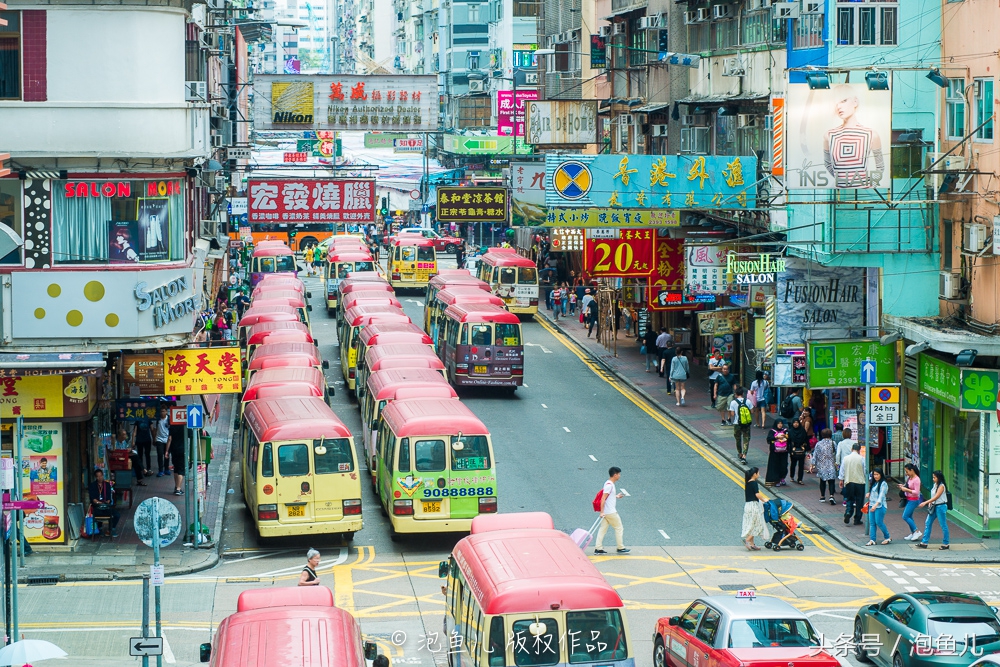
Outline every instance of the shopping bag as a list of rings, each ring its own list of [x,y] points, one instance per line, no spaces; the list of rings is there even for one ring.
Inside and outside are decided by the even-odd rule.
[[[573,541],[582,549],[586,549],[592,540],[594,535],[601,520],[599,516],[595,522],[589,530],[585,530],[581,528],[576,529],[570,536]]]

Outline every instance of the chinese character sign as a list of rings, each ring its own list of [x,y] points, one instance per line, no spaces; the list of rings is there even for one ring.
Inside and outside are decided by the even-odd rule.
[[[680,211],[627,209],[613,208],[591,208],[583,209],[573,208],[559,209],[549,208],[544,219],[544,227],[581,227],[590,229],[599,228],[646,227],[668,228],[666,227],[680,227]]]
[[[685,250],[686,264],[686,291],[690,294],[723,294],[728,290],[729,282],[729,275],[726,269],[726,260],[729,250],[724,246],[687,246]]]
[[[741,210],[755,207],[757,159],[752,156],[638,155],[550,155],[546,155],[546,203],[551,208],[562,207],[648,209],[718,209]]]
[[[514,91],[500,90],[497,94],[498,135],[523,137],[525,128],[525,106],[527,101],[537,100],[538,90],[518,90],[515,98]]]
[[[358,223],[374,221],[375,187],[374,179],[277,179],[259,180],[251,179],[248,183],[248,218],[250,223],[278,223],[301,222]]]
[[[653,251],[656,238],[654,229],[623,229],[618,231],[618,238],[610,239],[596,239],[586,238],[584,242],[584,269],[592,275],[598,277],[648,276],[654,268]]]
[[[513,162],[511,166],[511,187],[513,225],[540,225],[544,223],[547,211],[545,204],[545,169],[544,164],[536,162]]]
[[[239,348],[209,348],[169,350],[164,353],[165,381],[165,390],[167,395],[183,395],[237,393],[242,392],[241,359],[241,352]]]
[[[492,187],[439,187],[437,189],[437,220],[444,222],[506,222],[508,218],[508,202],[509,192],[508,188]]]

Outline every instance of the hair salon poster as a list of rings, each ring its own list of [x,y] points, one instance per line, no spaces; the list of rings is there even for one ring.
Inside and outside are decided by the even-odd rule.
[[[110,221],[108,235],[109,249],[109,262],[113,264],[123,264],[138,263],[140,259],[137,249],[138,235],[136,221]]]
[[[144,262],[163,261],[169,259],[169,198],[163,198],[147,198],[139,199],[138,206],[138,228],[139,236],[138,240],[140,261]]]
[[[24,528],[29,543],[61,543],[65,541],[65,512],[63,478],[63,447],[62,424],[57,422],[24,423],[24,436],[22,442],[22,491],[24,499],[45,501],[45,508],[25,511]]]

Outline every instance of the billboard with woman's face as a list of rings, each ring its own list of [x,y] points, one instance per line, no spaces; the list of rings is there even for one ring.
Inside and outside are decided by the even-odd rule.
[[[861,189],[888,188],[890,183],[889,160],[892,120],[892,99],[890,90],[871,91],[863,84],[835,84],[829,89],[811,90],[807,84],[790,84],[786,106],[786,146],[787,162],[786,185],[787,189]]]

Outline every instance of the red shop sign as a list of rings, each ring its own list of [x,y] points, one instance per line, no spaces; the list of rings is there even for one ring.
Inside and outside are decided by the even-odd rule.
[[[657,237],[652,229],[620,229],[618,239],[595,239],[585,238],[584,243],[584,269],[594,277],[603,277],[648,276],[654,269],[654,244]]]
[[[248,180],[248,222],[253,223],[324,222],[370,222],[374,221],[375,184],[373,179],[266,179],[268,180]]]

